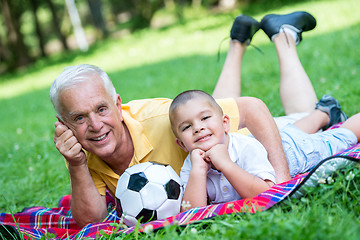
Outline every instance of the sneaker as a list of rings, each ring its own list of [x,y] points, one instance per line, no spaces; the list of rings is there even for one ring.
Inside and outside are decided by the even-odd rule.
[[[259,22],[251,17],[246,15],[240,15],[235,18],[235,19],[230,32],[230,36],[232,40],[236,40],[242,43],[246,43],[245,42],[249,45],[254,34],[259,30],[260,26]]]
[[[346,114],[341,110],[341,107],[338,101],[333,97],[328,95],[324,95],[316,105],[315,109],[317,109],[328,114],[330,119],[328,125],[322,128],[325,130],[337,123],[345,121],[347,118]]]
[[[311,30],[315,28],[316,24],[316,19],[310,14],[306,12],[295,12],[286,15],[282,15],[270,14],[265,16],[260,22],[260,26],[270,39],[272,41],[275,36],[280,32],[280,30],[285,28],[285,27],[289,28],[293,30],[297,33],[298,39],[296,44],[300,43],[302,39],[302,32]]]

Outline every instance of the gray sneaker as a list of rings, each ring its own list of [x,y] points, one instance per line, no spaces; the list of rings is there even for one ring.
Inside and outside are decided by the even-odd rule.
[[[330,119],[328,125],[322,128],[325,130],[337,123],[345,121],[347,119],[347,115],[341,110],[341,107],[338,101],[333,97],[329,95],[324,95],[319,101],[316,105],[315,109],[317,109],[328,114]]]

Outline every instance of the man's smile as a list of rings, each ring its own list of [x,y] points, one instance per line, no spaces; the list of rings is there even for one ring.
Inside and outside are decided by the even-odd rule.
[[[109,134],[109,132],[106,133],[98,137],[92,138],[90,138],[90,140],[95,141],[101,141],[105,139]]]

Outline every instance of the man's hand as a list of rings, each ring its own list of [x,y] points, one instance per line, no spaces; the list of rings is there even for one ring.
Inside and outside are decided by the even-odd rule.
[[[81,144],[79,143],[77,139],[74,135],[71,129],[69,129],[66,125],[59,121],[55,122],[55,127],[54,142],[59,152],[63,155],[70,165],[74,166],[78,166],[83,164],[86,163],[86,157],[84,152],[83,152]]]
[[[78,141],[71,129],[69,128],[59,120],[60,121],[55,122],[55,127],[54,142],[58,151],[62,154],[69,164],[68,168],[71,180],[72,194],[71,210],[73,217],[78,225],[82,227],[89,223],[92,223],[100,221],[107,215],[106,201],[105,196],[101,196],[95,186],[87,165],[86,155],[82,149],[82,145]]]

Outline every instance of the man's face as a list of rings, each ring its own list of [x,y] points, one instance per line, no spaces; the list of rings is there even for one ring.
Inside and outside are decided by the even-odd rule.
[[[124,128],[122,123],[121,102],[120,96],[118,94],[116,105],[110,95],[106,92],[101,79],[97,76],[90,76],[91,80],[77,84],[68,89],[63,90],[59,96],[59,100],[62,105],[62,109],[61,114],[65,123],[73,132],[75,136],[84,149],[95,154],[104,160],[113,155],[121,144],[122,138],[124,135]]]
[[[178,140],[178,145],[189,152],[195,149],[199,149],[206,151],[213,147],[214,145],[225,142],[225,132],[228,132],[229,119],[226,115],[222,115],[214,106],[210,105],[206,99],[200,98],[195,98],[178,107],[175,112],[174,118],[175,120],[175,126]]]

